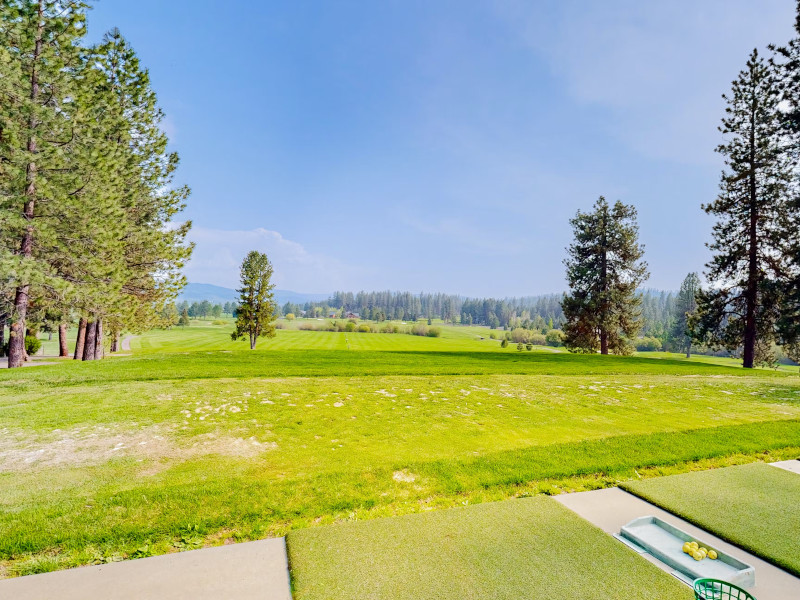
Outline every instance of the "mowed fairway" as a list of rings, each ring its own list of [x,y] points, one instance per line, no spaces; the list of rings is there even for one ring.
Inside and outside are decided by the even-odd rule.
[[[800,456],[800,377],[761,370],[752,372],[700,362],[572,355],[543,347],[531,352],[502,349],[479,328],[444,328],[441,339],[395,334],[366,334],[281,330],[275,340],[262,340],[254,353],[229,340],[228,329],[219,325],[151,332],[132,340],[133,356],[90,363],[72,363],[0,373],[0,557],[6,576],[269,536],[337,521],[395,515],[472,502],[605,486],[640,477],[754,460],[766,451],[778,458]]]
[[[287,540],[293,583],[293,595],[296,600],[414,600],[421,598],[442,600],[535,599],[568,598],[578,600],[603,599],[626,600],[632,598],[659,600],[689,600],[693,595],[686,587],[550,498],[538,497],[355,523],[292,532]]]

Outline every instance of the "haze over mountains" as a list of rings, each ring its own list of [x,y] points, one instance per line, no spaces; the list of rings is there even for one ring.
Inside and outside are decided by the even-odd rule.
[[[205,300],[214,303],[234,302],[238,300],[238,293],[233,289],[211,284],[189,282],[184,288],[177,298],[177,301],[198,302]],[[331,294],[312,294],[283,290],[275,290],[275,297],[279,306],[289,302],[302,305],[307,302],[326,300]]]

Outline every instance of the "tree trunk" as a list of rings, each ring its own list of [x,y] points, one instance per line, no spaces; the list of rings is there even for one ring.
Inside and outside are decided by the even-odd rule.
[[[85,342],[85,338],[87,325],[87,318],[80,318],[79,323],[75,349],[74,360],[81,360],[83,356]]]
[[[86,361],[89,360],[95,360],[96,332],[97,332],[96,321],[87,322],[83,356],[82,360]]]
[[[103,334],[102,319],[98,318],[96,322],[96,329],[95,352],[95,360],[100,360],[104,357],[103,346]]]
[[[22,366],[26,356],[24,344],[24,335],[29,299],[30,287],[28,283],[24,283],[16,288],[14,304],[14,314],[15,318],[10,327],[10,333],[8,363],[8,368],[14,368]],[[24,259],[30,259],[32,255],[33,243],[33,221],[35,214],[37,164],[31,160],[26,166],[25,201],[22,213],[28,224],[21,241],[20,254]],[[37,68],[42,48],[43,24],[42,20],[43,12],[43,0],[39,0],[37,27],[30,81],[30,98],[35,104],[39,94],[39,85]],[[32,110],[28,123],[29,132],[27,142],[27,151],[31,157],[37,153],[37,143],[35,132],[38,125],[36,118],[36,112]]]
[[[5,351],[4,347],[5,345],[5,327],[7,319],[7,315],[5,313],[0,316],[0,356],[5,356]]]
[[[59,357],[68,357],[69,355],[67,344],[67,326],[65,323],[61,323],[58,328],[59,340]]]
[[[112,341],[110,347],[110,352],[114,353],[119,351],[120,334],[118,330],[113,332]]]
[[[255,349],[256,345],[256,336],[255,336],[252,334],[250,334],[250,348],[251,350]]]
[[[755,101],[751,112],[750,145],[749,204],[750,221],[749,226],[748,270],[747,287],[745,293],[745,299],[746,303],[743,360],[743,368],[754,368],[755,349],[757,330],[756,318],[757,302],[758,264],[757,253],[758,246],[757,233],[758,214],[757,209],[756,167],[755,146]]]
[[[607,210],[603,210],[602,233],[601,242],[602,246],[601,251],[601,273],[602,301],[600,333],[601,355],[607,355],[609,350],[608,345],[608,332],[607,334],[608,322],[607,306],[608,304],[608,284],[607,261],[608,246],[607,235],[608,216]]]

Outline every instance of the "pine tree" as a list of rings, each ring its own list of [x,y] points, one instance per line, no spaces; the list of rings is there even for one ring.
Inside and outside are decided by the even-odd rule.
[[[570,293],[563,298],[562,306],[566,322],[564,326],[565,345],[570,351],[593,353],[599,349],[602,354],[629,354],[632,350],[630,340],[638,334],[641,326],[641,299],[636,290],[648,278],[647,265],[642,259],[645,248],[638,243],[638,228],[635,208],[617,201],[612,208],[601,195],[590,213],[579,212],[571,221],[575,238],[568,250],[569,255],[565,262]]]
[[[236,328],[231,336],[234,341],[248,336],[251,350],[255,348],[258,337],[275,337],[274,321],[276,317],[277,307],[273,295],[274,286],[271,282],[273,268],[266,255],[257,251],[251,251],[245,258],[241,266],[241,288],[237,290],[240,295],[237,311]]]
[[[770,46],[776,52],[770,64],[776,67],[780,94],[783,132],[789,142],[788,153],[792,159],[795,168],[788,206],[796,212],[800,201],[800,180],[798,176],[800,148],[800,0],[797,4],[795,25],[796,37],[783,47]],[[785,347],[790,354],[797,357],[800,346],[800,243],[794,238],[793,246],[789,252],[792,259],[792,268],[785,280],[784,290],[785,294],[777,325],[778,342]],[[800,229],[800,223],[795,219],[795,230]]]
[[[32,285],[46,286],[56,292],[65,292],[70,284],[60,277],[44,254],[51,252],[56,244],[55,229],[60,225],[60,216],[53,208],[73,190],[74,177],[71,153],[75,136],[74,72],[82,66],[81,48],[77,43],[84,34],[86,4],[78,1],[40,0],[0,0],[0,45],[3,49],[0,59],[0,104],[3,108],[0,126],[0,162],[2,166],[0,190],[0,270],[7,275],[14,288],[13,310],[11,320],[8,367],[21,367],[25,357],[24,335]]]
[[[790,200],[792,177],[792,160],[783,127],[783,117],[779,107],[781,96],[774,69],[753,50],[745,68],[733,83],[731,93],[724,96],[727,106],[720,130],[728,139],[716,150],[726,158],[719,195],[715,201],[703,207],[706,212],[717,217],[709,247],[715,255],[707,265],[706,278],[709,288],[698,293],[698,312],[694,329],[698,338],[713,346],[721,346],[733,351],[741,349],[744,368],[773,361],[772,344],[776,339],[778,322],[785,303],[786,290],[792,273],[791,254],[798,246],[798,206]]]
[[[700,287],[700,280],[697,273],[689,273],[683,281],[674,306],[674,322],[672,330],[672,336],[680,349],[685,350],[687,359],[691,357],[692,339],[690,327],[690,321],[695,314],[697,309],[697,302],[696,297]]]

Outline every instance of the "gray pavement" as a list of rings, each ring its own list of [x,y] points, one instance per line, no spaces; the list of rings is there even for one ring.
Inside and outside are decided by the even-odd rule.
[[[610,534],[619,533],[621,527],[636,518],[644,516],[656,516],[669,523],[729,554],[755,567],[756,585],[749,590],[758,600],[800,600],[800,580],[787,572],[766,562],[739,548],[721,540],[715,536],[617,487],[599,490],[559,495],[554,498],[588,521]],[[649,554],[641,555],[667,572],[672,572],[672,569]]]
[[[773,463],[768,463],[772,466],[780,468],[795,473],[800,474],[800,459],[780,461]]]
[[[284,537],[165,555],[104,565],[85,567],[0,581],[0,599],[27,600],[190,600],[221,600],[226,599],[249,600],[291,600],[288,570]]]

